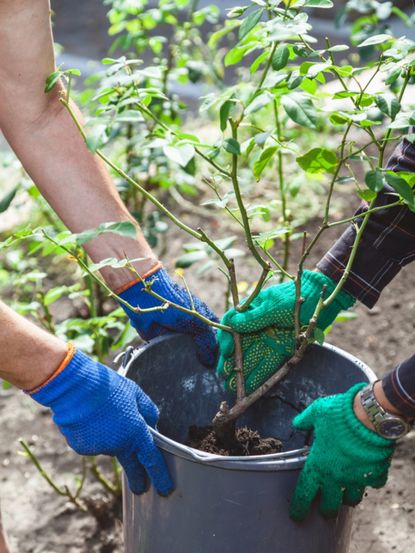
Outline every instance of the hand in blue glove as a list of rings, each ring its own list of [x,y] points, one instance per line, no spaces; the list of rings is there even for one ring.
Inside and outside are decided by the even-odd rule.
[[[206,367],[215,368],[218,350],[215,329],[195,317],[173,307],[163,310],[144,313],[136,313],[121,304],[133,326],[144,340],[149,340],[169,332],[189,334],[193,336],[197,349],[199,359]],[[143,280],[151,283],[151,289],[162,297],[188,309],[192,309],[192,300],[196,311],[213,321],[218,322],[218,319],[208,306],[195,296],[190,297],[188,292],[173,281],[165,270],[160,268]],[[143,281],[137,281],[117,295],[134,307],[139,306],[142,310],[162,305],[160,301],[146,292]]]
[[[69,445],[80,455],[93,455],[102,454],[116,457],[125,471],[131,491],[137,494],[143,493],[146,489],[146,472],[157,491],[162,495],[168,495],[174,488],[163,457],[157,448],[147,425],[155,427],[159,413],[157,408],[151,400],[136,384],[100,363],[93,360],[70,345],[67,356],[59,368],[41,387],[29,392],[33,399],[52,410],[54,421],[67,440]]]

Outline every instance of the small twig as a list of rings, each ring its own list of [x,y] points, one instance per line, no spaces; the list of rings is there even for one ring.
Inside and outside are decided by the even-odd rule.
[[[121,489],[109,481],[103,473],[97,463],[96,457],[89,457],[88,459],[90,463],[90,472],[94,477],[102,486],[106,490],[115,497],[120,497]]]
[[[232,333],[232,328],[226,325],[221,324],[211,320],[195,310],[189,309],[174,302],[162,296],[156,292],[152,290],[152,281],[147,281],[142,278],[134,266],[128,263],[127,266],[130,270],[136,277],[142,281],[144,288],[145,292],[159,300],[165,306],[164,309],[171,307],[195,317],[201,320],[210,326],[224,330]]]
[[[237,308],[238,312],[243,312],[247,310],[252,302],[258,295],[262,289],[265,282],[271,269],[270,263],[267,263],[267,266],[263,268],[262,274],[256,284],[254,289],[250,295],[244,302],[239,304]]]
[[[39,473],[42,477],[49,485],[55,492],[59,496],[65,497],[78,508],[81,512],[88,512],[88,509],[84,503],[79,499],[79,485],[76,494],[73,494],[70,490],[66,484],[61,488],[58,486],[44,468],[38,458],[31,449],[29,445],[22,439],[20,439],[19,442],[22,447],[29,458]]]

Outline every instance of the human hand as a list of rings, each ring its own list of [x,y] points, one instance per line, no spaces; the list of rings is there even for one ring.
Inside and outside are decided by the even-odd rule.
[[[294,352],[295,338],[294,326],[296,295],[295,285],[294,281],[290,281],[264,289],[252,302],[246,311],[240,312],[233,308],[226,313],[221,322],[241,334],[244,360],[244,373],[246,380],[248,392],[253,391],[263,383],[291,357]],[[304,271],[302,279],[301,295],[304,299],[300,312],[300,324],[304,326],[308,324],[313,315],[321,294],[323,287],[327,287],[326,296],[334,290],[336,283],[322,273],[310,271]],[[230,382],[231,366],[233,362],[234,346],[233,334],[219,329],[218,337],[220,357],[217,369],[218,375],[227,377],[228,388]],[[355,303],[355,299],[342,290],[334,300],[321,312],[318,320],[317,327],[323,330],[333,322],[341,310],[349,308]],[[252,354],[254,340],[258,349],[260,343],[269,341],[271,334],[274,338],[276,353],[274,364],[271,353],[265,357]],[[244,335],[262,332],[268,334],[268,338],[259,336],[255,341],[252,337],[245,340]]]
[[[122,305],[124,310],[130,319],[132,325],[144,340],[149,340],[169,332],[174,332],[188,334],[192,336],[196,345],[199,359],[207,367],[214,368],[217,360],[217,342],[215,329],[196,317],[181,311],[171,306],[167,309],[143,313],[137,313]],[[146,283],[151,281],[151,289],[162,297],[188,309],[194,307],[197,312],[212,321],[218,322],[218,319],[208,306],[195,296],[190,297],[188,291],[173,281],[164,269],[160,269],[144,279]],[[162,302],[145,291],[145,287],[142,281],[138,281],[124,291],[119,293],[120,297],[131,305],[146,309],[161,306]]]
[[[93,455],[102,454],[116,457],[125,471],[131,491],[139,495],[146,490],[146,472],[157,491],[162,495],[168,495],[174,488],[163,457],[155,444],[148,426],[155,427],[157,423],[159,414],[157,407],[138,385],[102,364],[93,360],[72,346],[64,363],[44,385],[30,392],[31,397],[39,403],[51,409],[54,421],[66,439],[71,448],[81,455]]]
[[[294,419],[293,424],[299,430],[314,430],[314,439],[304,467],[299,477],[290,507],[290,517],[299,521],[305,518],[317,493],[321,491],[320,512],[327,517],[336,516],[342,504],[354,506],[362,500],[366,487],[381,488],[386,484],[390,464],[395,442],[384,438],[367,428],[356,417],[353,406],[355,396],[368,383],[358,383],[345,393],[318,399]]]
[[[243,357],[243,372],[245,383],[245,390],[247,394],[250,394],[261,385],[284,364],[285,360],[293,355],[295,350],[295,336],[294,331],[285,329],[280,330],[270,327],[259,332],[243,334],[241,336],[241,342]],[[234,353],[234,344],[233,339],[228,343],[231,349],[227,349],[227,356],[221,355],[216,371],[218,375],[226,380],[226,388],[232,391],[236,391],[236,373],[234,369],[236,365]]]
[[[281,284],[275,285],[261,291],[251,303],[246,311],[238,312],[234,307],[226,313],[223,320],[225,324],[230,325],[235,331],[240,333],[255,332],[267,327],[288,328],[294,328],[296,297],[295,281],[291,280]],[[335,290],[336,283],[323,273],[315,271],[303,271],[301,282],[301,296],[304,300],[301,305],[300,316],[300,324],[304,326],[308,324],[314,313],[324,286],[326,286],[326,298]],[[321,311],[318,321],[317,326],[323,330],[333,322],[341,310],[350,308],[357,301],[346,292],[341,291],[334,300]]]

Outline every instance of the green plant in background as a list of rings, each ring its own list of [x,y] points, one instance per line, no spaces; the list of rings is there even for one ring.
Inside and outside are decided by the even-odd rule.
[[[240,304],[235,264],[218,241],[200,228],[193,228],[181,220],[140,182],[115,163],[99,147],[93,146],[66,99],[62,99],[89,146],[118,174],[150,201],[175,224],[214,252],[223,266],[234,305],[239,310],[245,310],[271,277],[294,280],[297,289],[295,331],[297,346],[289,363],[255,392],[245,396],[241,344],[236,334],[235,368],[237,401],[232,410],[222,409],[215,421],[219,424],[233,420],[287,373],[301,358],[310,341],[324,339],[324,334],[315,332],[319,312],[334,301],[349,273],[360,240],[370,216],[377,208],[375,202],[378,194],[387,182],[395,192],[388,207],[404,204],[415,211],[413,188],[415,178],[413,174],[391,172],[384,169],[385,153],[389,144],[412,125],[412,112],[404,110],[401,103],[408,85],[413,81],[415,43],[407,38],[394,38],[390,33],[372,34],[357,45],[359,49],[374,47],[375,57],[357,67],[347,61],[348,45],[333,45],[327,38],[324,47],[317,47],[306,8],[332,8],[331,0],[300,0],[293,4],[256,0],[230,11],[230,23],[226,24],[211,37],[210,43],[216,45],[226,34],[234,33],[234,41],[224,56],[225,67],[238,66],[238,74],[246,76],[236,84],[211,94],[203,101],[202,110],[216,116],[219,128],[214,142],[201,139],[196,131],[188,133],[165,120],[150,108],[151,100],[160,93],[147,89],[130,90],[130,109],[150,124],[142,141],[175,151],[177,156],[186,152],[186,161],[196,157],[201,162],[200,171],[216,196],[215,207],[229,215],[242,230],[246,247],[259,266],[259,273],[248,298]],[[355,183],[356,194],[368,202],[368,210],[362,219],[344,276],[327,298],[324,290],[308,326],[302,327],[299,320],[301,280],[305,262],[320,237],[327,229],[354,221],[354,217],[332,221],[330,210],[334,188],[347,180]],[[304,173],[304,186],[311,175],[322,175],[328,184],[318,232],[311,239],[303,231],[303,245],[294,274],[290,273],[289,263],[294,224],[286,203],[291,163]],[[255,217],[264,211],[263,203],[255,203],[261,196],[263,177],[268,169],[276,174],[275,192],[279,200],[279,216],[276,220],[268,213],[271,230],[257,233],[254,228]],[[379,75],[385,83],[380,91],[370,92],[369,85]],[[323,86],[328,78],[337,80],[338,90],[329,94]],[[328,97],[332,102],[347,99],[349,107],[326,108]],[[302,149],[304,134],[315,139],[312,149]],[[205,258],[203,249],[194,248],[193,260]],[[140,75],[140,70],[127,67],[127,76]],[[254,185],[258,192],[252,203],[247,201]],[[356,177],[358,169],[366,174],[364,184]],[[282,248],[275,248],[276,237],[282,241]],[[326,133],[323,141],[318,135]],[[146,290],[152,294],[150,283]]]

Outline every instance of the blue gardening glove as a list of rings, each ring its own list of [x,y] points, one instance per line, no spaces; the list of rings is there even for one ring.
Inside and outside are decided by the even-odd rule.
[[[295,418],[293,424],[295,428],[308,431],[314,430],[315,437],[303,469],[298,480],[291,504],[290,515],[295,521],[304,519],[316,495],[321,492],[320,511],[326,517],[336,516],[342,504],[354,506],[361,502],[366,486],[379,488],[385,485],[391,460],[396,441],[386,439],[364,426],[356,417],[353,406],[355,396],[368,383],[359,383],[344,393],[318,399]]]
[[[215,329],[199,319],[172,307],[165,310],[142,313],[136,313],[121,304],[132,324],[142,338],[147,341],[164,334],[171,332],[190,334],[193,338],[197,348],[198,357],[202,364],[210,368],[215,368],[218,350]],[[208,306],[195,296],[190,297],[188,292],[173,281],[164,269],[159,269],[143,280],[152,283],[151,289],[162,297],[188,309],[192,309],[192,300],[195,310],[210,320],[218,323],[218,319]],[[163,305],[160,301],[146,292],[142,281],[138,281],[118,295],[134,307],[138,306],[143,309]]]
[[[151,400],[133,381],[121,376],[112,370],[70,346],[67,357],[64,362],[46,383],[38,389],[29,392],[33,399],[52,410],[54,421],[67,440],[68,444],[79,454],[88,456],[102,454],[116,457],[125,471],[131,491],[137,494],[143,493],[146,489],[146,472],[157,491],[162,495],[167,495],[173,490],[173,484],[168,472],[163,456],[157,448],[147,425],[155,427],[159,413],[157,408]]]

